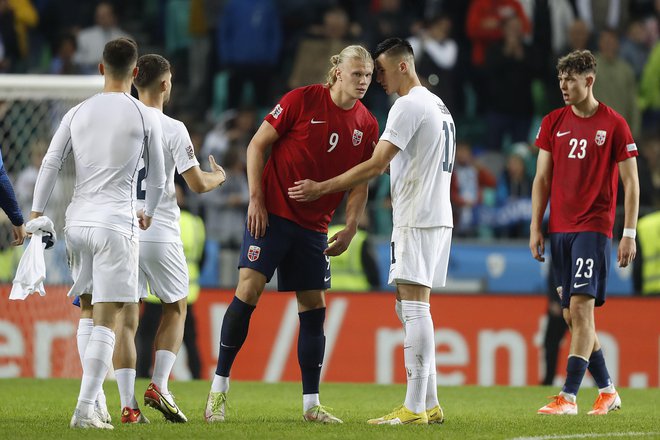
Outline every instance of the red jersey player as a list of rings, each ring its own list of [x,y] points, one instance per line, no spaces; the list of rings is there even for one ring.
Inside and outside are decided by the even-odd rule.
[[[538,410],[538,414],[577,414],[576,396],[587,367],[599,387],[599,395],[589,414],[600,415],[620,408],[621,400],[610,378],[595,329],[594,308],[605,303],[607,274],[610,260],[612,230],[614,221],[618,178],[620,173],[625,193],[625,209],[624,232],[619,245],[617,259],[620,267],[625,267],[636,257],[635,234],[639,201],[639,186],[636,161],[637,149],[626,121],[617,113],[594,98],[592,89],[596,76],[596,60],[590,52],[577,50],[560,59],[557,66],[560,86],[566,106],[550,113],[543,120],[535,144],[540,148],[532,194],[532,219],[530,231],[530,248],[535,260],[544,261],[544,239],[541,226],[547,203],[550,197],[550,213],[549,232],[551,240],[552,268],[561,291],[563,314],[571,332],[571,340],[566,379],[563,389],[549,404]]]
[[[310,204],[301,204],[288,198],[288,188],[303,177],[325,180],[335,176],[370,158],[378,135],[378,123],[361,102],[371,82],[374,63],[368,51],[360,46],[349,46],[331,58],[332,65],[326,85],[314,85],[296,89],[285,95],[266,118],[248,146],[247,169],[250,194],[246,227],[239,262],[239,282],[233,299],[223,319],[217,367],[207,402],[205,417],[208,422],[223,422],[231,367],[247,335],[250,317],[266,284],[278,268],[278,291],[296,291],[300,322],[298,353],[303,385],[303,413],[305,421],[325,423],[342,423],[319,403],[320,372],[324,356],[325,338],[323,330],[325,315],[324,291],[330,287],[330,257],[344,252],[355,234],[367,200],[367,183],[348,191],[346,214],[346,227],[328,240],[327,227],[336,208],[343,198],[343,194],[330,194]],[[272,151],[264,168],[266,151],[272,144]]]

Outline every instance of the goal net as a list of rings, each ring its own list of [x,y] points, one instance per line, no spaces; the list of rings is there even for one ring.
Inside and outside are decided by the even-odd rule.
[[[0,209],[0,377],[80,377],[80,366],[75,339],[79,311],[65,296],[71,283],[62,231],[64,224],[64,213],[72,195],[74,179],[73,161],[70,157],[63,167],[45,212],[54,222],[58,236],[57,246],[45,252],[47,274],[45,298],[35,293],[23,301],[10,301],[8,297],[15,271],[23,249],[10,246],[11,238],[11,222]],[[62,118],[69,109],[103,89],[103,76],[7,75],[0,75],[0,151],[26,221],[31,210],[33,191],[39,167],[50,141]]]
[[[6,169],[14,187],[23,215],[27,218],[31,209],[33,192],[39,167],[50,141],[62,118],[68,110],[90,96],[102,90],[103,86],[103,77],[99,75],[88,76],[32,75],[0,75],[0,149]],[[73,190],[74,172],[73,161],[69,158],[60,173],[56,187],[47,206],[45,214],[53,220],[59,238],[63,238],[61,233],[64,225],[64,214]],[[9,244],[11,240],[11,224],[5,214],[0,209],[0,251],[2,255],[0,262],[0,281],[11,281],[21,250],[12,249]],[[64,252],[64,244],[62,239],[54,250],[47,252],[47,281],[52,284],[66,283],[70,280]]]

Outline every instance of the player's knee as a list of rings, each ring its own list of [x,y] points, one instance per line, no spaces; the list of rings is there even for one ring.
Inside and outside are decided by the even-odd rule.
[[[252,305],[256,305],[264,288],[266,280],[262,274],[253,270],[247,270],[241,269],[240,273],[239,282],[235,294],[237,298],[246,303]]]
[[[163,314],[172,317],[176,317],[181,320],[185,320],[187,312],[187,297],[173,303],[163,303]]]

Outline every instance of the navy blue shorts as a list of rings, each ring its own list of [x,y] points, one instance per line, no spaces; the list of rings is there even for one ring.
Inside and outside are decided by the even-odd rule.
[[[266,230],[265,236],[257,239],[251,236],[246,225],[239,260],[239,268],[246,267],[263,273],[269,282],[276,268],[278,272],[278,291],[326,290],[330,287],[330,258],[322,253],[327,247],[327,234],[303,228],[290,220],[270,214],[268,218],[269,225]]]
[[[606,301],[606,286],[611,254],[611,240],[603,234],[595,232],[580,232],[576,233],[550,233],[551,245],[552,269],[557,283],[563,287],[562,307],[566,308],[570,306],[570,295],[588,295],[595,298],[595,306],[601,306]]]

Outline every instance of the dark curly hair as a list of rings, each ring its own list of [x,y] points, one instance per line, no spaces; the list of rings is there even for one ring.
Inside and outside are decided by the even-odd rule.
[[[557,70],[560,74],[563,73],[581,74],[590,73],[596,73],[596,60],[593,54],[588,50],[575,50],[558,60],[557,66]]]

